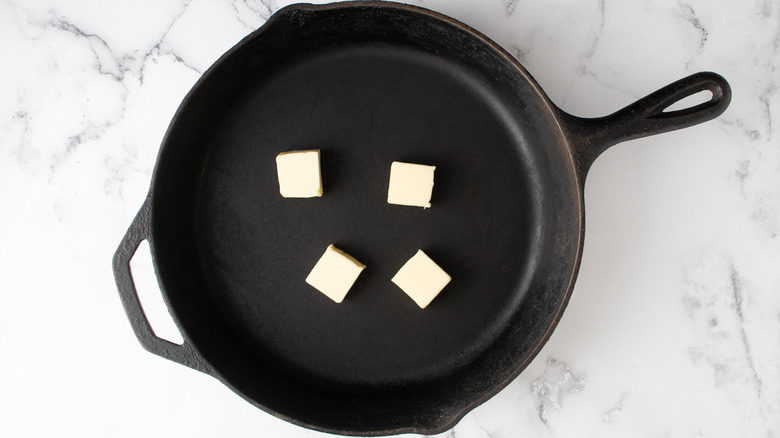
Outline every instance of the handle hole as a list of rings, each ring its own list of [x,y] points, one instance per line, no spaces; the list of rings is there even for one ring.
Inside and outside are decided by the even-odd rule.
[[[170,315],[164,301],[154,272],[149,243],[145,240],[140,243],[130,262],[130,266],[138,297],[143,311],[155,335],[160,338],[179,345],[183,344],[183,338]]]
[[[713,93],[709,90],[703,90],[683,98],[677,101],[663,110],[662,113],[669,113],[696,107],[697,106],[708,102],[713,99]]]

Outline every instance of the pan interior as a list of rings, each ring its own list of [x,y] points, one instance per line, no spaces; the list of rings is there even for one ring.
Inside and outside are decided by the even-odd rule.
[[[243,94],[230,98],[203,165],[195,206],[194,238],[208,298],[222,321],[257,359],[306,380],[341,386],[391,386],[452,375],[485,352],[520,308],[538,257],[541,207],[537,192],[538,178],[528,148],[533,130],[522,120],[508,115],[501,97],[466,68],[426,52],[376,43],[347,45],[303,57],[277,68],[273,75],[247,80]],[[320,148],[324,194],[321,198],[285,199],[279,194],[275,156],[283,151]],[[333,244],[367,265],[341,305],[335,303],[303,281],[329,244]],[[421,309],[390,281],[396,271],[420,248],[453,277],[451,282],[426,309]],[[430,209],[390,205],[386,201],[391,162],[403,161],[437,166]]]

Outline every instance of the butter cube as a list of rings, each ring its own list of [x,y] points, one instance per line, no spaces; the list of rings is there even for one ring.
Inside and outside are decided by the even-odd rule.
[[[331,245],[329,245],[306,279],[306,282],[337,303],[341,303],[365,266],[349,255]]]
[[[391,165],[390,178],[387,202],[391,204],[429,208],[434,182],[434,174],[435,166],[422,165],[418,164],[399,162],[393,162]]]
[[[301,150],[280,153],[276,158],[278,177],[281,195],[286,198],[302,198],[321,197],[323,193],[321,178],[320,161],[320,150]]]
[[[451,277],[443,270],[420,249],[416,254],[404,264],[391,281],[404,291],[407,295],[413,299],[420,308],[426,308],[431,301],[435,298],[450,281]]]

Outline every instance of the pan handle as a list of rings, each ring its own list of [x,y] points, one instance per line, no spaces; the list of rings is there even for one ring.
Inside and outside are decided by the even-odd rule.
[[[621,142],[689,127],[715,118],[725,111],[731,101],[731,89],[727,81],[720,75],[710,72],[700,72],[679,80],[663,88],[608,116],[599,118],[579,118],[559,110],[560,116],[573,148],[579,170],[584,176],[595,159],[608,148]],[[713,96],[707,101],[685,109],[670,111],[665,110],[685,98],[703,91],[710,91]]]
[[[184,340],[181,345],[170,342],[155,335],[142,308],[132,276],[130,262],[141,242],[150,239],[151,221],[151,197],[148,197],[133,221],[121,242],[113,258],[113,269],[116,282],[122,304],[135,334],[142,346],[149,352],[205,373],[211,375],[211,369],[205,360],[192,346],[186,336],[182,335]]]

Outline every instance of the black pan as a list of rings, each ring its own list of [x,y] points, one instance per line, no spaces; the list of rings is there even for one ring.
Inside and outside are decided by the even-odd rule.
[[[489,39],[456,20],[418,7],[380,2],[355,2],[319,6],[295,5],[280,10],[266,24],[229,51],[205,73],[184,100],[171,123],[160,150],[148,197],[115,254],[114,269],[120,294],[136,335],[147,350],[216,377],[252,404],[283,419],[313,429],[341,434],[376,435],[412,432],[431,434],[451,428],[463,415],[498,392],[525,368],[549,337],[569,299],[580,262],[584,230],[583,185],[587,169],[600,153],[617,142],[695,125],[721,115],[731,99],[727,81],[713,73],[698,73],[668,86],[605,118],[576,118],[558,109],[517,61]],[[149,241],[162,293],[185,342],[179,346],[155,337],[139,305],[128,264],[143,239]],[[283,199],[279,194],[274,158],[279,152],[298,149],[322,149],[323,198]],[[342,304],[336,304],[303,282],[313,265],[331,242],[368,266]],[[420,309],[389,280],[418,249],[424,249],[453,279],[427,309]],[[391,161],[437,165],[432,209],[392,206],[385,201]],[[710,100],[685,110],[663,112],[673,103],[705,89],[713,93]]]

